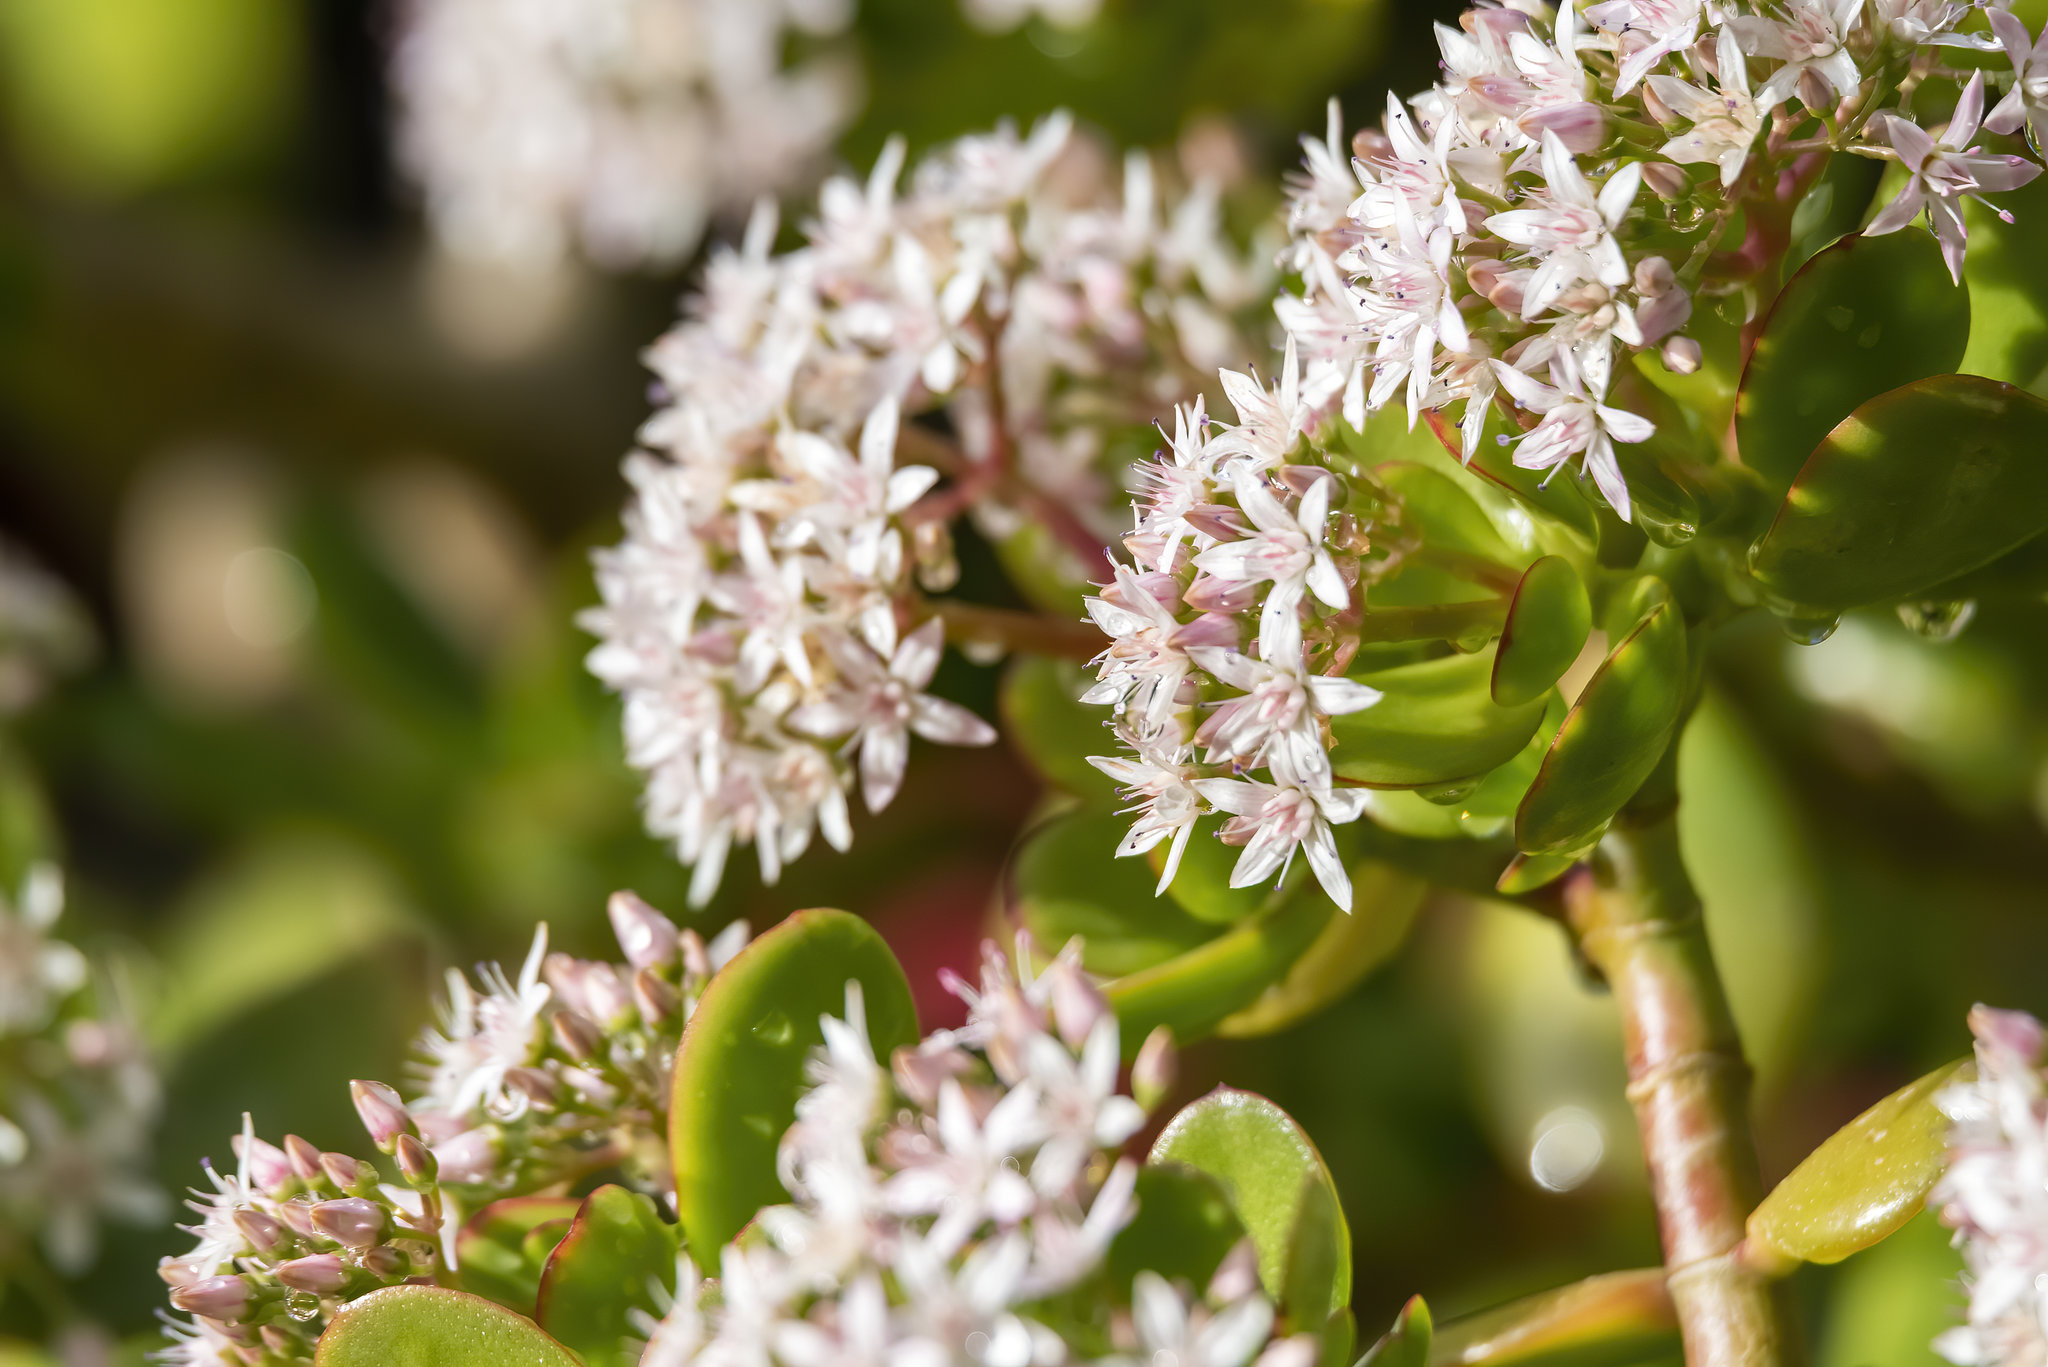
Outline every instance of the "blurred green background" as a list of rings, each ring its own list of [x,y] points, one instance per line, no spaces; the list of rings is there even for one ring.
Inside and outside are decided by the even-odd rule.
[[[573,951],[607,953],[603,895],[624,886],[680,912],[683,871],[640,830],[612,703],[583,672],[571,612],[591,598],[586,551],[617,534],[618,460],[646,406],[637,352],[667,324],[688,275],[606,277],[578,269],[524,295],[481,288],[427,252],[414,204],[391,169],[382,67],[388,13],[342,0],[0,0],[0,533],[77,589],[100,639],[94,661],[0,729],[0,873],[13,888],[28,848],[58,849],[71,875],[70,939],[126,965],[168,1088],[156,1168],[167,1191],[186,1187],[251,1110],[260,1131],[350,1146],[349,1076],[395,1077],[443,967],[519,953],[539,918]],[[1988,612],[1952,643],[1921,638],[1886,616],[1853,617],[1823,646],[1795,649],[1765,620],[1725,631],[1684,753],[1685,832],[1758,1078],[1759,1132],[1768,1178],[1887,1090],[1964,1050],[1970,1002],[2047,1008],[2048,617],[2033,605]],[[1555,928],[1511,910],[1435,897],[1400,958],[1332,1010],[1282,1036],[1192,1050],[1181,1089],[1227,1081],[1268,1093],[1307,1124],[1337,1175],[1357,1242],[1357,1312],[1369,1338],[1414,1290],[1450,1315],[1593,1272],[1656,1260],[1609,1002],[1586,982]],[[1111,141],[1162,148],[1227,134],[1248,169],[1231,209],[1244,228],[1271,211],[1296,140],[1337,93],[1357,120],[1435,72],[1432,24],[1457,8],[1368,0],[1112,0],[1086,29],[976,33],[946,0],[864,0],[845,45],[865,67],[867,106],[839,148],[858,167],[897,129],[919,148],[1064,105]],[[904,796],[843,855],[815,850],[769,890],[738,860],[702,927],[833,903],[873,918],[923,987],[971,955],[999,900],[1004,860],[1037,795],[1023,763],[1001,750],[918,752]],[[1953,1314],[1955,1258],[1927,1217],[1872,1253],[1800,1276],[1821,1367],[1907,1367]],[[98,1264],[56,1292],[0,1268],[0,1340],[43,1341],[63,1300],[117,1337],[148,1334],[172,1230],[109,1229]],[[987,712],[995,674],[952,658],[941,688]]]

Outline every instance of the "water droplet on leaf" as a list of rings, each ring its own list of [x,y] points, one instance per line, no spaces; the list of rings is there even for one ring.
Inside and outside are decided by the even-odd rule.
[[[1946,642],[1955,639],[1974,618],[1977,608],[1976,600],[1966,599],[1947,602],[1901,602],[1896,609],[1899,620],[1914,634],[1931,641]]]

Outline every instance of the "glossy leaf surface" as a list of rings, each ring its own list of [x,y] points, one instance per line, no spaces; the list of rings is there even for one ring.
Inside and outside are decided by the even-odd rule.
[[[627,1312],[636,1307],[658,1318],[664,1308],[657,1304],[651,1286],[658,1284],[674,1290],[679,1229],[662,1219],[651,1197],[608,1184],[588,1195],[568,1232],[549,1257],[538,1294],[538,1323],[552,1336],[573,1350],[588,1367],[635,1367],[639,1356],[624,1347],[635,1331]]]
[[[1392,461],[1376,466],[1373,475],[1401,501],[1403,529],[1419,533],[1430,548],[1452,550],[1503,565],[1524,563],[1526,557],[1516,555],[1501,537],[1476,499],[1449,476],[1418,462]]]
[[[1181,1110],[1159,1135],[1148,1162],[1182,1162],[1216,1179],[1258,1251],[1260,1281],[1269,1297],[1285,1305],[1292,1267],[1305,1257],[1324,1258],[1324,1248],[1308,1253],[1294,1245],[1308,1183],[1326,1188],[1330,1210],[1310,1213],[1309,1235],[1318,1224],[1336,1250],[1327,1263],[1331,1307],[1349,1304],[1351,1283],[1350,1236],[1329,1172],[1307,1134],[1279,1107],[1257,1094],[1220,1087]]]
[[[1516,815],[1516,841],[1523,852],[1566,855],[1587,845],[1644,781],[1659,761],[1683,713],[1689,686],[1685,629],[1676,604],[1668,600],[1651,611],[1637,627],[1612,650],[1565,719]]]
[[[1493,1367],[1630,1367],[1643,1362],[1662,1361],[1679,1348],[1678,1326],[1661,1267],[1604,1274],[1446,1323],[1434,1332],[1434,1359],[1437,1363]]]
[[[1995,560],[2048,528],[2048,403],[2009,385],[1973,376],[1948,375],[1918,382],[1874,398],[1828,435],[1803,468],[1771,525],[1750,552],[1751,570],[1769,591],[1789,604],[1831,612],[1916,594]]]
[[[344,1308],[320,1336],[315,1357],[316,1367],[580,1367],[577,1357],[527,1319],[485,1299],[465,1292],[404,1284],[376,1291]]]
[[[533,1314],[547,1254],[552,1251],[552,1243],[535,1258],[528,1252],[529,1238],[538,1230],[566,1231],[581,1205],[576,1199],[563,1197],[514,1197],[484,1205],[465,1224],[457,1239],[458,1278],[462,1289],[487,1298],[529,1316]]]
[[[1218,927],[1191,918],[1174,897],[1154,895],[1158,876],[1143,857],[1117,857],[1115,852],[1132,819],[1101,807],[1083,807],[1052,818],[1027,837],[1015,856],[1010,876],[1015,912],[1041,945],[1058,946],[1082,936],[1084,964],[1092,972],[1120,977],[1157,966],[1214,938]],[[1175,881],[1195,881],[1189,872]],[[1198,832],[1193,841],[1207,839]]]
[[[1086,761],[1089,755],[1115,754],[1117,749],[1105,725],[1110,710],[1077,701],[1093,680],[1092,674],[1075,662],[1034,655],[1019,655],[1004,672],[999,702],[1005,737],[1050,784],[1087,799],[1104,802],[1114,801],[1115,783]]]
[[[1742,460],[1778,490],[1790,484],[1821,439],[1864,402],[1909,382],[1952,371],[1962,358],[1970,329],[1970,295],[1954,285],[1932,235],[1915,228],[1876,237],[1848,237],[1819,252],[1788,281],[1770,314],[1745,368],[1736,410],[1736,436]]]
[[[1767,1196],[1747,1220],[1748,1237],[1791,1259],[1824,1264],[1837,1262],[1887,1237],[1925,1207],[1927,1195],[1943,1170],[1948,1122],[1934,1104],[1935,1094],[1972,1064],[1965,1060],[1941,1068],[1890,1094],[1824,1141]]]
[[[1582,581],[1572,566],[1560,557],[1546,556],[1531,564],[1515,590],[1497,649],[1491,677],[1491,697],[1500,706],[1515,707],[1544,697],[1577,658],[1591,632],[1591,604]]]
[[[1160,1025],[1168,1026],[1183,1044],[1211,1034],[1224,1019],[1256,1002],[1264,991],[1288,973],[1333,917],[1344,915],[1318,890],[1306,889],[1278,907],[1168,961],[1108,983],[1104,989],[1119,1018],[1126,1054],[1134,1053],[1148,1033]]]
[[[1964,281],[1971,299],[1971,326],[1968,346],[1958,370],[2031,388],[2048,368],[2048,255],[2040,250],[2038,234],[2042,214],[2048,214],[2048,185],[2039,178],[1999,197],[1999,205],[2015,215],[2017,222],[2007,225],[1988,207],[1973,199],[1962,206],[1969,231],[1969,248],[1964,267]]]
[[[1428,1309],[1421,1296],[1414,1296],[1403,1308],[1394,1325],[1362,1358],[1357,1367],[1428,1367],[1432,1359],[1433,1323]]]
[[[1196,1287],[1206,1286],[1231,1248],[1245,1236],[1245,1230],[1223,1188],[1215,1178],[1184,1163],[1155,1161],[1146,1163],[1138,1172],[1135,1193],[1138,1212],[1110,1244],[1108,1258],[1111,1280],[1117,1286],[1128,1286],[1139,1271],[1151,1270],[1171,1280],[1183,1280]]]
[[[1341,778],[1374,786],[1417,787],[1478,777],[1513,757],[1528,741],[1542,719],[1544,703],[1541,697],[1512,707],[1501,707],[1490,696],[1494,653],[1491,647],[1474,654],[1450,656],[1354,676],[1383,694],[1379,701],[1359,711],[1332,719],[1334,770]]]
[[[1385,864],[1367,861],[1351,868],[1355,896],[1351,913],[1332,916],[1319,935],[1279,981],[1266,989],[1251,1004],[1220,1022],[1216,1032],[1229,1038],[1273,1033],[1310,1016],[1342,998],[1370,972],[1391,957],[1401,945],[1429,888],[1425,882]]]
[[[690,1019],[675,1063],[670,1134],[679,1218],[692,1253],[701,1266],[716,1266],[720,1250],[761,1207],[787,1199],[776,1173],[776,1148],[794,1116],[808,1053],[822,1042],[820,1016],[844,1013],[849,979],[862,984],[869,1036],[879,1059],[919,1038],[915,1009],[905,974],[880,936],[859,918],[837,910],[815,909],[796,913],[755,940],[713,978]]]

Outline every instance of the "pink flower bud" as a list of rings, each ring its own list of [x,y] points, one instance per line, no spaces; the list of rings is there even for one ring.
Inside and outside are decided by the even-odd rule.
[[[359,1116],[377,1149],[390,1154],[399,1135],[417,1133],[414,1124],[397,1092],[387,1085],[377,1081],[355,1080],[350,1083],[352,1098]]]
[[[283,1150],[263,1140],[251,1138],[245,1143],[244,1136],[236,1134],[231,1143],[239,1161],[246,1163],[250,1182],[255,1188],[268,1193],[275,1193],[284,1187],[293,1177],[292,1166]]]
[[[1699,343],[1691,338],[1683,336],[1673,336],[1664,341],[1660,354],[1665,367],[1672,373],[1678,375],[1688,375],[1697,371],[1702,361],[1702,350]]]
[[[362,1186],[374,1184],[377,1175],[374,1168],[347,1155],[333,1152],[326,1152],[321,1155],[322,1172],[329,1182],[343,1191],[352,1191]]]
[[[440,1178],[444,1183],[465,1184],[481,1182],[495,1171],[499,1157],[498,1142],[488,1129],[474,1129],[434,1147],[432,1154],[439,1168]]]
[[[258,1210],[244,1207],[234,1211],[233,1219],[238,1231],[258,1253],[269,1254],[285,1239],[286,1230],[277,1220]]]
[[[1063,955],[1049,965],[1042,976],[1049,989],[1049,997],[1057,1033],[1069,1047],[1078,1049],[1101,1019],[1109,1013],[1109,1006],[1101,992],[1076,961]]]
[[[286,1135],[284,1143],[284,1151],[294,1174],[303,1181],[316,1184],[322,1180],[323,1174],[320,1164],[321,1151],[298,1135]]]
[[[711,976],[713,971],[704,942],[695,930],[684,930],[679,937],[685,976],[700,981]]]
[[[1131,1068],[1132,1095],[1146,1111],[1150,1112],[1163,1102],[1173,1086],[1177,1073],[1177,1055],[1171,1030],[1163,1025],[1157,1027],[1147,1036]]]
[[[615,1028],[625,1023],[625,1018],[631,1009],[631,996],[629,988],[610,963],[588,963],[583,966],[583,985],[589,1015],[603,1026]]]
[[[336,1254],[320,1254],[283,1262],[275,1267],[274,1274],[279,1282],[289,1288],[321,1296],[332,1295],[344,1289],[349,1283],[352,1269]]]
[[[388,1222],[384,1208],[376,1202],[362,1198],[345,1198],[319,1203],[312,1208],[312,1223],[319,1234],[352,1249],[368,1248],[379,1242]]]
[[[1524,134],[1539,140],[1544,131],[1554,132],[1567,149],[1578,156],[1598,150],[1606,138],[1606,115],[1600,107],[1588,102],[1575,102],[1531,111],[1518,118],[1518,126]]]
[[[1184,595],[1186,605],[1205,613],[1238,614],[1258,605],[1262,586],[1257,582],[1226,580],[1205,574],[1197,578]]]
[[[228,1274],[209,1277],[173,1288],[169,1294],[170,1304],[181,1312],[232,1323],[240,1319],[249,1310],[251,1299],[248,1283],[239,1275]]]
[[[1836,102],[1833,91],[1827,80],[1812,66],[1802,71],[1795,84],[1794,88],[1804,106],[1817,115],[1824,115],[1832,109]]]
[[[408,1275],[412,1261],[404,1251],[392,1245],[384,1244],[372,1248],[363,1253],[359,1261],[362,1267],[382,1279],[391,1280]]]
[[[1647,82],[1638,87],[1645,110],[1656,123],[1667,128],[1679,121],[1680,117],[1657,95],[1653,84]]]
[[[542,977],[552,991],[554,1000],[568,1009],[591,1014],[585,988],[585,973],[592,965],[561,952],[547,954],[542,966]]]
[[[394,1154],[401,1174],[412,1187],[420,1188],[432,1185],[438,1178],[438,1167],[432,1153],[423,1141],[412,1135],[401,1135],[395,1147]]]
[[[1184,521],[1199,532],[1220,540],[1232,540],[1244,537],[1251,529],[1250,524],[1238,510],[1226,506],[1209,504],[1196,506],[1183,515]]]
[[[557,1100],[558,1090],[554,1081],[546,1072],[529,1067],[518,1067],[507,1070],[505,1077],[507,1085],[517,1090],[532,1103],[544,1107],[552,1107]]]
[[[168,1285],[174,1287],[189,1285],[198,1280],[199,1276],[190,1262],[183,1258],[164,1257],[159,1260],[157,1269],[159,1277]]]
[[[652,1028],[674,1016],[680,1008],[681,1000],[678,991],[650,968],[643,968],[634,974],[632,988],[636,1007],[643,1021]]]
[[[1973,1006],[1967,1021],[1977,1041],[1980,1061],[1988,1071],[2003,1071],[2037,1066],[2044,1047],[2048,1042],[2048,1029],[2038,1020],[2024,1011],[1999,1009],[1980,1004]]]
[[[1675,332],[1690,318],[1692,311],[1692,298],[1686,290],[1673,288],[1649,301],[1636,310],[1636,322],[1641,335],[1641,345],[1654,344]]]
[[[602,1042],[603,1035],[601,1029],[586,1017],[574,1011],[557,1010],[550,1019],[551,1032],[558,1047],[572,1059],[586,1060],[594,1056]]]
[[[1636,264],[1633,273],[1633,281],[1636,291],[1645,298],[1654,298],[1670,291],[1676,287],[1675,273],[1666,257],[1653,255],[1644,258]]]
[[[1679,166],[1663,162],[1647,162],[1642,164],[1642,173],[1645,184],[1661,199],[1667,202],[1674,202],[1687,197],[1691,193],[1692,183],[1689,174]]]
[[[281,1202],[275,1209],[277,1217],[284,1225],[300,1236],[307,1238],[319,1237],[312,1220],[311,1204],[302,1200]]]
[[[607,904],[607,912],[619,944],[628,962],[636,969],[665,966],[676,961],[679,940],[677,928],[655,908],[631,891],[621,891],[613,893]]]

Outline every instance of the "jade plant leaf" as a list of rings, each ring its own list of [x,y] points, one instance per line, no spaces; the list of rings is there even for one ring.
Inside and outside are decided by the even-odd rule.
[[[1651,610],[1609,654],[1563,722],[1516,815],[1516,842],[1525,853],[1567,855],[1588,845],[1655,768],[1684,713],[1690,688],[1685,627],[1677,604],[1667,599]]]
[[[1192,918],[1174,897],[1156,895],[1157,874],[1143,858],[1115,856],[1130,819],[1100,806],[1085,806],[1050,819],[1027,836],[1014,856],[1010,877],[1012,909],[1041,945],[1058,947],[1079,935],[1083,944],[1083,964],[1092,972],[1120,977],[1157,966],[1214,938],[1219,927]],[[1192,871],[1184,871],[1175,883],[1193,882]],[[1198,832],[1191,844],[1206,839]]]
[[[1447,475],[1416,461],[1389,461],[1374,468],[1374,477],[1401,500],[1404,527],[1419,531],[1430,548],[1452,550],[1503,565],[1520,565],[1528,559],[1513,552],[1474,497]]]
[[[1935,1094],[1973,1064],[1964,1059],[1929,1074],[1888,1095],[1827,1139],[1779,1183],[1748,1218],[1748,1239],[1788,1259],[1824,1264],[1837,1262],[1886,1238],[1920,1212],[1943,1168],[1948,1122],[1934,1104]]]
[[[484,1298],[459,1291],[404,1284],[376,1291],[344,1308],[321,1334],[315,1354],[316,1367],[581,1367],[576,1356],[529,1320]]]
[[[1414,1296],[1404,1306],[1392,1328],[1362,1358],[1357,1367],[1430,1367],[1433,1335],[1433,1325],[1428,1309],[1421,1296]]]
[[[538,1231],[544,1240],[565,1235],[581,1204],[571,1197],[511,1197],[485,1205],[466,1222],[456,1240],[460,1287],[529,1316],[533,1314],[545,1262],[554,1244],[548,1243],[535,1258],[529,1251],[529,1242]]]
[[[1226,1018],[1256,1002],[1268,987],[1282,979],[1316,940],[1332,916],[1343,916],[1318,889],[1305,889],[1273,909],[1167,961],[1109,982],[1104,991],[1119,1018],[1126,1055],[1133,1054],[1152,1030],[1165,1024],[1183,1044],[1209,1035]]]
[[[679,1229],[663,1219],[650,1196],[608,1184],[587,1196],[568,1232],[549,1257],[539,1289],[537,1322],[551,1335],[573,1350],[588,1367],[635,1367],[639,1355],[625,1346],[633,1331],[627,1312],[636,1307],[657,1317],[663,1312],[651,1289],[657,1285],[674,1292]]]
[[[1279,1106],[1256,1094],[1220,1087],[1182,1109],[1161,1132],[1147,1161],[1184,1163],[1216,1179],[1257,1250],[1260,1281],[1268,1296],[1288,1312],[1304,1296],[1325,1309],[1349,1305],[1351,1282],[1350,1234],[1328,1169],[1308,1136]],[[1314,1287],[1295,1280],[1295,1270],[1305,1264],[1318,1275]],[[1312,1201],[1307,1194],[1313,1186],[1323,1189]]]
[[[1386,864],[1363,860],[1351,869],[1354,891],[1352,912],[1331,917],[1315,940],[1278,981],[1265,989],[1254,1001],[1218,1023],[1217,1033],[1227,1037],[1247,1037],[1277,1032],[1337,1002],[1400,947],[1428,890],[1427,883]]]
[[[1291,895],[1308,876],[1307,868],[1291,869],[1276,888],[1271,882],[1240,888],[1229,887],[1230,875],[1243,851],[1216,838],[1228,818],[1217,813],[1199,819],[1182,853],[1176,875],[1166,894],[1197,921],[1215,924],[1235,924]],[[1163,841],[1147,853],[1146,861],[1156,875],[1163,872],[1171,841]],[[1116,824],[1119,835],[1127,818],[1119,818]]]
[[[796,913],[755,940],[713,978],[690,1018],[674,1066],[670,1135],[679,1219],[691,1252],[700,1265],[715,1265],[721,1250],[761,1207],[787,1199],[776,1173],[776,1152],[804,1085],[804,1064],[811,1050],[823,1043],[819,1018],[844,1012],[849,980],[861,985],[870,1040],[880,1058],[919,1039],[914,1003],[903,970],[879,935],[859,918],[838,910],[814,909]]]
[[[1052,785],[1089,800],[1113,802],[1116,784],[1087,761],[1088,756],[1114,753],[1113,738],[1106,729],[1109,710],[1077,701],[1093,679],[1078,663],[1037,655],[1019,655],[1004,673],[999,700],[1005,735],[1037,772]]]
[[[1341,778],[1373,786],[1418,787],[1479,777],[1514,756],[1526,744],[1542,719],[1545,701],[1539,697],[1509,708],[1495,703],[1490,690],[1495,651],[1492,646],[1473,654],[1448,656],[1354,676],[1382,694],[1378,701],[1359,711],[1332,719],[1334,772]]]
[[[1592,618],[1590,601],[1577,572],[1562,557],[1546,556],[1535,561],[1524,574],[1513,595],[1497,649],[1491,679],[1492,701],[1507,708],[1543,698],[1576,660],[1590,633]]]
[[[2000,206],[2015,214],[2017,223],[2005,224],[1991,208],[1975,201],[1965,202],[1964,213],[1969,232],[1969,252],[1964,265],[1964,281],[1972,301],[1969,344],[1958,370],[2032,388],[2048,369],[2048,259],[2038,248],[2037,216],[2048,212],[2048,184],[2038,179],[2000,197]]]
[[[1971,376],[1945,375],[1903,386],[1868,402],[1826,437],[1804,466],[1771,525],[1750,551],[1751,570],[1766,589],[1785,603],[1828,613],[1916,594],[1990,562],[2048,529],[2048,402],[2004,383]]]
[[[1436,1361],[1496,1367],[1633,1367],[1640,1362],[1663,1361],[1680,1347],[1677,1320],[1661,1268],[1647,1268],[1599,1275],[1446,1323],[1433,1333]]]
[[[1179,1162],[1148,1162],[1137,1173],[1135,1192],[1137,1213],[1111,1243],[1108,1253],[1109,1273],[1114,1284],[1127,1287],[1140,1270],[1151,1270],[1171,1280],[1181,1279],[1198,1288],[1206,1286],[1232,1247],[1245,1236],[1245,1230],[1220,1183],[1208,1174]]]
[[[1970,294],[1954,285],[1934,239],[1925,231],[1913,229],[1881,236],[1845,238],[1817,253],[1789,280],[1772,309],[1746,365],[1736,407],[1736,435],[1741,458],[1776,490],[1788,486],[1821,439],[1866,401],[1907,383],[1954,370],[1963,356],[1970,329]]]

